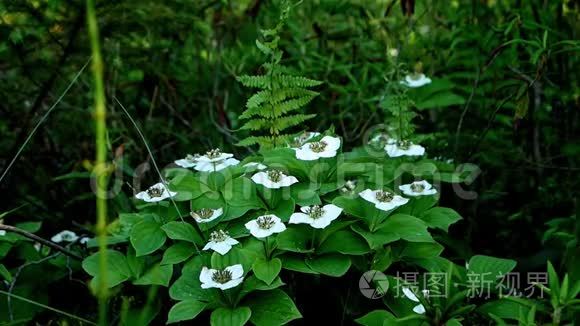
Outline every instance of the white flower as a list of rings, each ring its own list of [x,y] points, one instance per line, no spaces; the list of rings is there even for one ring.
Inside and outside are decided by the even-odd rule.
[[[178,192],[173,192],[168,190],[167,186],[162,183],[158,183],[148,188],[146,191],[139,192],[139,193],[135,195],[136,198],[147,202],[158,202],[163,200],[167,198],[175,196]]]
[[[210,269],[204,266],[201,271],[199,279],[202,284],[201,285],[202,289],[214,288],[218,288],[222,290],[230,289],[237,286],[243,282],[243,267],[240,263],[235,265],[229,266],[222,270]]]
[[[233,154],[227,153],[223,153],[218,149],[214,149],[209,151],[204,155],[197,158],[197,162],[194,168],[198,171],[205,172],[216,172],[224,169],[230,166],[238,165],[240,161],[234,158],[233,159]]]
[[[190,168],[195,167],[198,162],[200,155],[198,154],[190,155],[192,154],[187,154],[186,158],[174,161],[176,165],[177,165],[184,168]]]
[[[415,302],[419,303],[420,301],[416,296],[409,288],[405,287],[403,287],[402,290],[405,296],[412,301]],[[417,304],[413,309],[414,312],[418,314],[424,314],[425,312],[425,307],[421,304]]]
[[[392,57],[396,57],[400,54],[399,53],[398,49],[394,48],[388,50],[388,54]]]
[[[341,193],[346,194],[354,194],[354,190],[356,189],[357,184],[357,180],[347,180],[344,186],[340,189]]]
[[[251,162],[244,164],[243,167],[248,168],[254,168],[258,170],[263,170],[267,168],[267,166],[258,162]]]
[[[422,156],[425,152],[425,148],[419,145],[414,144],[409,141],[400,141],[390,140],[385,146],[384,148],[389,157],[412,156]]]
[[[257,217],[257,218],[246,223],[245,226],[255,238],[264,238],[269,236],[275,233],[279,233],[285,231],[286,227],[282,222],[279,217],[271,214]]]
[[[197,223],[207,223],[212,221],[219,217],[223,214],[223,208],[213,209],[208,208],[204,208],[202,209],[190,212],[190,216],[194,218]]]
[[[313,160],[317,160],[321,158],[329,158],[333,157],[337,155],[337,151],[340,147],[341,142],[339,137],[324,136],[320,141],[307,143],[296,149],[296,158],[300,160],[305,160],[309,161]]]
[[[7,232],[4,230],[0,230],[0,236],[5,236]]]
[[[420,181],[416,181],[410,184],[400,185],[399,188],[405,195],[412,196],[433,195],[437,193],[437,189],[433,188],[431,184],[424,180]]]
[[[422,74],[417,74],[407,75],[403,81],[400,81],[400,83],[408,87],[412,88],[416,88],[421,87],[427,84],[431,83],[431,79],[423,74],[421,73]]]
[[[227,231],[219,230],[217,231],[213,231],[210,235],[210,241],[204,246],[203,250],[213,250],[217,252],[222,255],[225,255],[231,249],[233,245],[240,243],[238,241],[230,237]]]
[[[294,224],[308,224],[314,228],[319,229],[323,229],[325,228],[342,213],[342,208],[332,204],[321,206],[318,205],[301,207],[300,209],[302,212],[293,213],[290,217],[289,223]]]
[[[80,244],[87,244],[91,239],[91,238],[84,236],[86,237],[81,237],[79,241]]]
[[[289,147],[296,148],[300,147],[313,138],[320,136],[320,132],[305,132],[293,138],[293,142]]]
[[[267,188],[276,189],[283,187],[287,187],[299,181],[293,176],[288,176],[278,170],[269,170],[265,172],[259,172],[253,175],[251,178],[256,184],[259,184]]]
[[[359,196],[369,202],[373,203],[377,209],[388,211],[394,209],[407,203],[410,200],[390,192],[381,190],[373,190],[367,189],[358,194]]]
[[[66,230],[64,230],[59,233],[55,235],[51,238],[51,241],[56,243],[65,242],[73,242],[77,241],[79,237],[74,232]]]

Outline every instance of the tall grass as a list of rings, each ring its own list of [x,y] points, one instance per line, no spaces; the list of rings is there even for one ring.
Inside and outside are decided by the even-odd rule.
[[[99,247],[99,277],[97,287],[97,295],[99,303],[99,325],[107,325],[107,288],[106,284],[107,262],[106,254],[107,246],[106,240],[107,212],[106,192],[107,176],[107,165],[106,160],[107,156],[106,135],[106,116],[105,95],[103,81],[103,65],[100,48],[98,27],[96,17],[94,0],[87,0],[86,14],[92,54],[92,65],[93,77],[95,134],[96,140],[96,159],[94,172],[96,177],[96,208],[97,218],[96,231]]]

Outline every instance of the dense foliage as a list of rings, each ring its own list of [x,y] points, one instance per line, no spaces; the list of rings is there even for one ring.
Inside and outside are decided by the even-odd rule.
[[[96,14],[104,77],[107,130],[102,138],[94,124],[100,78],[91,67],[96,54],[86,22],[93,15],[83,1],[22,1],[0,2],[0,150],[0,324],[86,324],[157,325],[167,323],[226,325],[312,324],[321,317],[329,324],[395,325],[573,325],[580,317],[580,210],[577,199],[580,187],[579,34],[580,5],[576,1],[506,0],[441,1],[431,0],[305,0],[96,1]],[[95,196],[106,187],[106,251],[98,247]],[[106,147],[107,164],[100,164],[93,153]],[[106,311],[98,303],[97,296],[105,300]]]

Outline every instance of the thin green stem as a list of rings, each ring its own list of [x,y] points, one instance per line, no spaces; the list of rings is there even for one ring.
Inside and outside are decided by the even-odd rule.
[[[2,294],[28,303],[57,313],[68,317],[85,323],[91,325],[97,325],[97,324],[93,322],[83,318],[52,307],[37,302],[18,295],[14,294],[1,290],[0,289],[0,294]]]
[[[107,208],[106,195],[107,173],[106,117],[105,95],[103,77],[103,63],[101,55],[98,26],[96,17],[94,0],[87,0],[87,21],[93,59],[92,64],[94,88],[94,111],[96,146],[96,159],[94,172],[96,175],[96,207],[97,219],[96,230],[99,247],[99,280],[97,294],[99,302],[99,325],[107,325],[107,287],[106,283],[107,263],[106,252],[107,248],[106,237],[106,226]]]

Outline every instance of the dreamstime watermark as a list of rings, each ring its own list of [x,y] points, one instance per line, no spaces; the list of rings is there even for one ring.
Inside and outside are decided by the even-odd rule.
[[[450,286],[466,291],[466,298],[471,299],[477,298],[484,299],[489,299],[493,296],[523,298],[544,298],[544,287],[549,284],[548,272],[532,272],[522,273],[516,272],[500,273],[495,276],[488,272],[484,273],[477,273],[469,270],[463,283],[450,282],[450,275],[445,272],[427,272],[423,273],[415,272],[397,272],[395,276],[391,278],[393,297],[398,298],[406,297],[401,289],[408,288],[414,293],[426,293],[431,298],[448,298],[450,293]],[[359,288],[362,295],[370,299],[378,299],[384,296],[389,288],[389,279],[383,272],[371,270],[364,273],[359,280]]]
[[[364,273],[359,280],[359,289],[361,293],[364,296],[370,299],[378,299],[383,297],[386,293],[389,287],[389,282],[387,277],[384,273],[375,270],[371,270]]]
[[[449,164],[442,170],[438,161],[418,158],[407,161],[397,158],[389,158],[381,147],[374,146],[372,136],[388,131],[384,125],[378,125],[369,129],[363,136],[363,154],[368,154],[369,160],[357,160],[348,155],[339,155],[331,160],[301,161],[304,168],[298,169],[295,164],[285,163],[268,163],[268,169],[275,169],[298,178],[301,186],[299,192],[293,191],[291,186],[273,190],[265,188],[264,193],[275,191],[280,198],[308,199],[324,183],[326,188],[333,187],[338,190],[355,190],[343,188],[348,184],[357,184],[356,191],[344,191],[343,196],[349,193],[356,197],[356,193],[366,189],[375,189],[380,188],[392,191],[398,191],[400,185],[411,176],[417,179],[428,179],[439,192],[443,191],[443,183],[450,184],[445,190],[451,189],[456,197],[466,200],[475,200],[478,194],[468,188],[481,173],[481,169],[475,164],[460,164],[451,168]],[[98,187],[108,187],[104,194],[107,199],[113,198],[121,193],[124,184],[128,185],[135,194],[148,188],[149,185],[143,185],[143,180],[152,173],[171,185],[179,184],[192,176],[192,171],[180,168],[173,163],[158,167],[149,160],[136,166],[130,174],[124,168],[123,158],[122,154],[104,168],[94,168],[91,177],[91,189],[96,196]],[[229,182],[219,183],[219,180],[230,180],[244,174],[244,170],[239,166],[208,173],[197,173],[196,178],[201,191],[210,201],[222,198],[226,201],[234,197],[238,200],[248,200],[255,196],[255,187],[250,179],[246,178],[238,183]],[[97,185],[97,173],[108,173],[107,185]],[[216,179],[220,185],[216,190]]]

